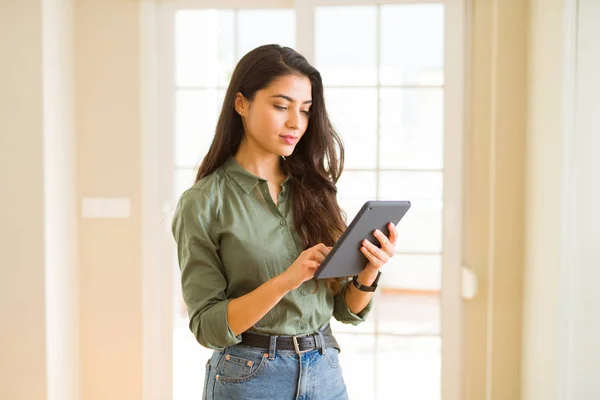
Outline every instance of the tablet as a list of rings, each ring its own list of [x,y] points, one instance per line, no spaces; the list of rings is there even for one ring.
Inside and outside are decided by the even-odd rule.
[[[373,234],[373,230],[378,229],[389,237],[388,223],[392,222],[397,226],[411,206],[410,201],[367,201],[350,224],[316,271],[314,277],[319,279],[330,278],[347,277],[356,275],[364,269],[368,261],[360,249],[363,240],[366,239],[380,248],[380,244]]]

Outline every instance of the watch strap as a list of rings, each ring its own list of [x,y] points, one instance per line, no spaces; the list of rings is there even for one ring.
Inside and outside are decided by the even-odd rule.
[[[354,276],[352,281],[354,286],[359,290],[366,292],[373,292],[376,290],[381,273],[382,272],[378,271],[378,274],[375,280],[372,284],[373,285],[369,286],[361,284],[358,280],[358,275]]]

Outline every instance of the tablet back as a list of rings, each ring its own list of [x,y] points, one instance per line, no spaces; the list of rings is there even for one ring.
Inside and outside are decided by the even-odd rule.
[[[356,275],[363,270],[368,261],[360,250],[362,241],[366,239],[380,248],[379,241],[373,236],[373,230],[378,229],[389,237],[388,223],[392,222],[397,226],[411,206],[410,201],[368,201],[363,206],[341,237],[335,244],[330,252],[317,270],[314,276],[319,279],[351,276]]]

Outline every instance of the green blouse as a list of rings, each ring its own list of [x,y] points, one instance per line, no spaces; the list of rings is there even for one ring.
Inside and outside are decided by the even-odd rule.
[[[177,246],[183,296],[190,318],[190,328],[201,345],[218,350],[241,342],[241,336],[235,336],[227,322],[227,307],[229,300],[245,295],[270,279],[284,272],[304,249],[294,228],[293,213],[288,196],[287,186],[288,178],[283,183],[277,206],[273,201],[269,193],[267,181],[248,173],[231,156],[225,164],[184,192],[179,200],[172,224],[172,230]],[[358,315],[353,314],[344,301],[345,285],[336,296],[327,290],[322,281],[315,292],[315,280],[309,280],[296,289],[287,293],[278,304],[253,326],[252,331],[280,335],[296,335],[314,332],[327,324],[332,316],[341,322],[356,325],[363,322],[371,307],[371,303]]]

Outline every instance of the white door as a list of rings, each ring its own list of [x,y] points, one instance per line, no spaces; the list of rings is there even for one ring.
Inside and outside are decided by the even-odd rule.
[[[398,1],[204,1],[193,0],[174,2],[163,14],[166,41],[162,54],[172,58],[164,76],[168,106],[163,109],[169,128],[160,134],[170,137],[174,154],[164,157],[172,171],[172,203],[192,184],[197,166],[208,149],[222,99],[236,61],[247,52],[260,44],[277,43],[293,47],[306,56],[322,73],[328,110],[346,146],[346,166],[339,183],[339,200],[350,221],[364,201],[371,199],[411,200],[413,207],[399,226],[400,236],[396,255],[384,269],[373,312],[366,323],[356,327],[333,322],[333,328],[343,349],[340,358],[351,399],[428,399],[460,400],[462,387],[460,280],[461,267],[462,137],[464,3],[460,0],[440,2]],[[175,400],[199,399],[205,363],[211,352],[198,345],[187,327],[187,315],[180,296],[178,267],[173,263],[173,396]]]

